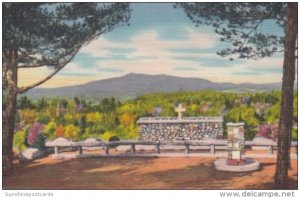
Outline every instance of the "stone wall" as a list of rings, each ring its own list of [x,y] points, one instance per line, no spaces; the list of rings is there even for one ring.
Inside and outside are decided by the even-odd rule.
[[[170,117],[151,117],[147,118],[140,118],[137,123],[138,123],[139,140],[154,141],[189,140],[214,139],[221,139],[223,136],[223,117],[185,117],[181,119]]]

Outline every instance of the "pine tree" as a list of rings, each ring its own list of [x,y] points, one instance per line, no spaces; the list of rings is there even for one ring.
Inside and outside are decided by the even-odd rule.
[[[295,70],[297,33],[298,3],[179,3],[174,5],[183,9],[188,16],[196,26],[203,25],[209,25],[215,28],[215,32],[221,36],[221,41],[232,43],[232,47],[216,52],[222,56],[231,56],[229,60],[234,60],[234,58],[254,59],[272,56],[274,54],[280,52],[284,52],[283,74],[282,83],[282,94],[280,120],[279,125],[277,160],[275,178],[275,184],[278,189],[288,189],[288,183],[289,153],[290,147],[293,111],[293,95],[295,75]],[[285,35],[281,37],[275,34],[269,34],[263,33],[259,30],[263,27],[263,23],[267,20],[271,20],[276,22],[278,26],[284,29]]]
[[[3,86],[7,95],[7,103],[5,111],[6,118],[4,124],[2,136],[3,148],[2,159],[3,163],[2,167],[5,175],[9,175],[12,171],[12,147],[16,108],[16,100],[17,94],[22,93],[43,83],[50,79],[67,65],[74,57],[81,48],[104,33],[106,33],[123,24],[127,24],[130,16],[129,3],[31,3],[2,3],[3,16],[2,20],[3,30],[2,50],[3,64],[2,63]],[[18,69],[45,67],[52,68],[52,72],[45,78],[30,85],[22,87],[18,87]]]

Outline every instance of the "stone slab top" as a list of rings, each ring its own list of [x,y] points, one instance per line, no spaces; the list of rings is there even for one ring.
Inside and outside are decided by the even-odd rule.
[[[55,146],[62,147],[83,146],[89,146],[87,147],[110,145],[129,145],[133,144],[138,145],[154,145],[158,144],[163,145],[185,145],[187,142],[189,145],[198,146],[212,145],[219,146],[227,146],[227,142],[228,143],[226,139],[204,139],[203,140],[199,140],[177,141],[154,141],[132,140],[124,140],[113,142],[101,142],[99,141],[92,144],[87,143],[83,141],[75,142],[67,141],[69,142],[56,142],[54,141],[50,142],[46,142],[46,147],[57,147]],[[245,145],[250,146],[277,146],[277,142],[263,142],[245,141]],[[298,146],[298,142],[296,141],[292,141],[290,146]]]
[[[222,122],[224,121],[222,116],[218,116],[214,117],[183,117],[179,119],[178,117],[145,117],[139,118],[137,122],[138,124],[149,123],[190,123],[209,122],[215,122],[217,123]]]
[[[236,123],[235,123],[230,122],[225,125],[227,126],[243,126],[246,124],[244,122]]]

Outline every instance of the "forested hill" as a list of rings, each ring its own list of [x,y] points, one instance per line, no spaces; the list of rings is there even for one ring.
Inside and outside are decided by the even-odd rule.
[[[126,99],[132,98],[147,93],[169,92],[182,91],[214,90],[279,90],[281,87],[281,83],[256,84],[248,83],[239,84],[227,83],[218,83],[199,78],[188,78],[163,75],[150,75],[130,73],[126,75],[119,77],[95,81],[80,85],[55,88],[36,88],[26,93],[28,97],[36,98],[45,97],[67,97],[72,98],[76,96],[83,97],[94,97],[101,98],[114,96],[115,97]]]

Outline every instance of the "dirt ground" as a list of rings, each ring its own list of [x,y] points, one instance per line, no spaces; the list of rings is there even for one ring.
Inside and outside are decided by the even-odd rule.
[[[136,157],[132,158],[95,158],[74,159],[54,160],[51,156],[28,163],[20,163],[16,162],[13,175],[9,176],[3,178],[3,189],[87,189],[274,189],[273,178],[275,171],[275,159],[257,159],[261,164],[261,170],[249,173],[236,173],[222,172],[215,170],[213,164],[214,158],[193,157],[163,158]],[[292,159],[292,166],[289,172],[290,180],[290,189],[298,189],[297,166],[297,161]]]

